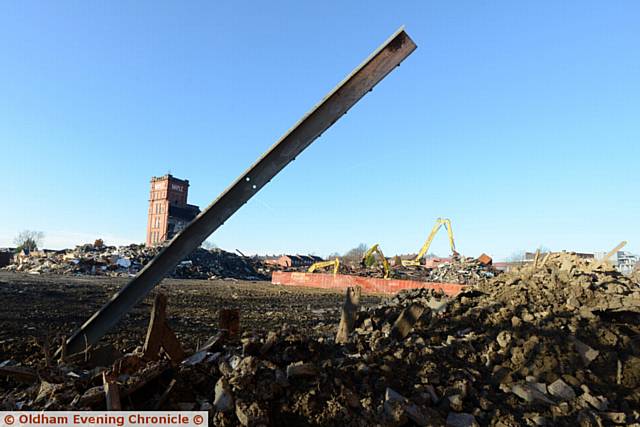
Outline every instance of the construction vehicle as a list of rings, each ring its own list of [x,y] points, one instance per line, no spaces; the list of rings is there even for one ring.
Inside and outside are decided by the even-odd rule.
[[[384,273],[384,279],[389,278],[390,272],[390,267],[388,261],[384,255],[378,244],[377,243],[370,247],[363,256],[361,263],[364,267],[370,267],[376,263],[375,259],[374,254],[377,254],[382,264],[383,269]]]
[[[447,229],[450,247],[452,252],[454,256],[458,255],[457,251],[455,250],[455,246],[451,222],[448,218],[438,218],[428,237],[415,258],[410,260],[402,260],[402,266],[420,266],[422,258],[426,255],[435,236],[440,228],[443,226]]]
[[[319,269],[328,267],[333,266],[333,273],[334,275],[338,273],[340,263],[338,258],[333,259],[335,260],[323,261],[317,262],[311,265],[307,271],[308,273],[312,273],[315,271]]]

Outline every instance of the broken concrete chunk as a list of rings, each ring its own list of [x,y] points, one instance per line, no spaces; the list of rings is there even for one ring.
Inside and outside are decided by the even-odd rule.
[[[269,352],[275,343],[276,343],[278,336],[275,332],[271,331],[269,331],[267,337],[267,338],[264,343],[261,347],[259,352],[262,356]]]
[[[446,422],[446,426],[457,427],[479,427],[478,423],[473,415],[468,413],[462,413],[450,412],[447,417]]]
[[[585,365],[585,366],[589,366],[590,363],[598,357],[599,353],[598,351],[592,348],[586,344],[575,338],[572,338],[577,351],[581,357]]]
[[[508,346],[512,339],[511,334],[507,331],[502,331],[497,335],[496,340],[500,346],[500,347],[505,348]]]
[[[565,401],[573,400],[576,396],[576,395],[572,387],[570,386],[561,379],[559,379],[554,382],[548,386],[548,390],[551,395]]]
[[[429,425],[429,418],[425,410],[398,393],[392,389],[387,387],[385,394],[384,408],[385,412],[390,418],[396,422],[406,422],[406,417],[419,426],[425,426]]]
[[[241,425],[247,427],[251,426],[268,425],[268,417],[266,411],[261,408],[257,402],[254,402],[249,405],[246,403],[239,400],[236,404],[236,415]]]
[[[463,408],[463,399],[460,394],[456,394],[448,396],[449,404],[450,408],[455,411],[460,412]]]
[[[585,391],[580,397],[583,401],[587,403],[597,410],[600,411],[606,411],[608,408],[608,398],[601,396],[596,396],[592,395],[589,391]]]
[[[213,404],[217,411],[226,412],[234,408],[234,404],[233,397],[229,385],[227,381],[224,377],[220,377],[215,386],[215,394]]]
[[[425,308],[420,305],[416,304],[411,304],[408,308],[404,309],[394,324],[391,331],[391,335],[396,338],[399,339],[405,338],[411,331],[414,325],[424,312]]]
[[[555,403],[536,388],[528,384],[516,384],[512,386],[511,391],[516,395],[522,399],[529,403],[539,402],[549,404],[553,404]]]
[[[318,372],[317,368],[311,363],[305,363],[301,361],[288,365],[287,368],[287,378],[299,377],[304,376],[317,376]]]
[[[385,394],[385,398],[383,406],[386,415],[392,420],[396,423],[400,424],[404,424],[406,422],[407,416],[405,412],[406,403],[407,403],[405,398],[393,390],[387,387]]]
[[[627,422],[627,417],[625,413],[623,412],[601,412],[599,415],[606,420],[607,420],[615,424],[620,424],[620,425],[628,423]]]
[[[41,381],[39,389],[35,402],[45,402],[51,398],[54,394],[64,388],[64,384],[56,384],[45,381]]]

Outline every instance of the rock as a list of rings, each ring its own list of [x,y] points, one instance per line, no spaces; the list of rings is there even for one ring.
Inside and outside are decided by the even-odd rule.
[[[220,377],[215,386],[215,394],[213,404],[217,411],[226,412],[231,410],[234,408],[234,404],[233,397],[231,393],[229,385],[227,381],[224,377]]]
[[[426,410],[411,402],[403,396],[396,392],[392,389],[387,387],[385,393],[385,398],[383,406],[388,417],[397,423],[405,423],[407,418],[409,419],[419,426],[425,426],[429,425],[429,417]]]
[[[519,397],[529,403],[539,402],[549,404],[554,404],[554,402],[547,397],[541,392],[533,386],[526,384],[516,384],[511,387],[511,391]]]
[[[41,381],[38,393],[35,399],[35,403],[42,403],[46,402],[54,396],[54,394],[58,392],[64,388],[64,384],[56,384],[45,381]]]
[[[587,403],[599,411],[606,411],[608,408],[608,399],[602,396],[595,396],[591,394],[588,389],[582,389],[586,391],[580,396],[580,399]]]
[[[450,408],[454,411],[458,412],[462,411],[463,407],[463,400],[460,394],[453,394],[455,395],[448,396],[449,404]]]
[[[261,408],[256,401],[250,404],[240,401],[236,401],[236,415],[241,425],[247,427],[251,426],[268,425],[268,417],[266,412]]]
[[[507,331],[502,331],[497,335],[496,340],[501,348],[506,348],[509,344],[510,343],[512,338],[510,333]]]
[[[406,405],[406,399],[391,389],[387,387],[385,394],[385,399],[383,405],[385,414],[396,424],[402,424],[406,423],[407,417],[405,409]]]
[[[576,396],[576,395],[573,389],[560,378],[552,383],[548,386],[548,390],[551,395],[565,401],[573,400]]]
[[[623,412],[601,412],[599,415],[610,422],[616,424],[626,424],[627,422],[627,417],[625,413]]]
[[[105,398],[104,387],[101,385],[91,388],[87,389],[80,397],[77,401],[76,405],[80,408],[93,405],[100,402],[103,402]]]
[[[447,417],[446,422],[446,426],[457,427],[479,427],[478,423],[473,415],[468,413],[462,413],[450,412]]]
[[[513,316],[511,319],[511,324],[513,328],[517,328],[518,327],[522,324],[522,320],[517,316]]]
[[[310,377],[317,376],[318,372],[317,368],[311,363],[305,363],[301,361],[288,365],[286,370],[287,378],[291,378],[305,376]]]
[[[275,332],[271,331],[269,331],[267,338],[262,346],[259,351],[261,355],[264,355],[268,353],[276,342],[278,337],[278,336]]]
[[[586,366],[590,366],[588,365],[599,356],[599,352],[591,347],[575,338],[574,337],[573,341],[577,351],[581,357],[585,365]]]

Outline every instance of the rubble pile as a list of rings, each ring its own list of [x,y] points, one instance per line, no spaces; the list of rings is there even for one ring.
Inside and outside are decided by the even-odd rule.
[[[178,278],[203,279],[230,278],[249,280],[266,280],[267,276],[258,271],[261,262],[246,257],[242,257],[233,253],[218,249],[207,250],[203,248],[198,248],[184,261],[179,264],[172,276]]]
[[[489,279],[494,277],[497,273],[490,265],[484,264],[476,258],[460,256],[453,256],[450,261],[437,263],[433,268],[421,268],[421,267],[410,269],[405,268],[397,271],[398,278],[403,278],[433,282],[455,283],[469,285],[474,285],[482,283]]]
[[[638,263],[630,275],[631,280],[638,284],[640,284],[640,263]]]
[[[640,425],[640,287],[614,269],[567,254],[554,254],[539,262],[475,285],[452,300],[426,289],[405,291],[381,304],[359,310],[346,344],[336,344],[336,324],[319,323],[313,328],[301,330],[288,326],[276,331],[247,331],[238,339],[225,338],[224,330],[180,363],[144,360],[139,351],[99,367],[68,362],[38,371],[6,361],[0,371],[10,377],[7,382],[22,380],[30,385],[1,388],[2,409],[97,409],[106,407],[103,371],[118,384],[123,409],[208,409],[213,425],[348,425],[495,426],[548,425]],[[6,367],[16,372],[10,376]]]
[[[12,263],[1,270],[16,271],[37,274],[47,273],[53,274],[92,275],[119,276],[131,276],[136,274],[162,249],[158,247],[150,247],[134,244],[118,247],[99,244],[85,244],[72,249],[56,251],[37,251],[26,254],[17,254]],[[199,248],[178,265],[171,276],[179,278],[206,279],[214,279],[224,277],[249,280],[266,279],[264,275],[256,271],[256,262],[249,258],[241,257],[235,254],[218,249],[207,250],[203,248]]]
[[[439,262],[435,263],[431,266],[408,266],[396,265],[391,267],[390,274],[390,278],[396,279],[422,281],[427,282],[452,283],[471,285],[475,285],[485,281],[499,274],[490,264],[483,263],[476,258],[459,256],[457,255],[452,257],[447,261]],[[352,267],[340,265],[340,274],[349,274],[368,277],[384,278],[384,272],[381,266],[370,268],[362,266]]]

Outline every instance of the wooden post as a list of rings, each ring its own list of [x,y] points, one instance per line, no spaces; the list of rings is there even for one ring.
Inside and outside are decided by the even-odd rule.
[[[106,407],[108,411],[118,411],[122,410],[119,389],[116,381],[114,377],[106,372],[103,372],[103,383],[106,401]]]
[[[397,339],[405,338],[411,331],[414,325],[424,312],[425,308],[418,304],[413,303],[402,311],[397,320],[395,321],[391,331],[392,336]]]
[[[144,358],[150,360],[157,360],[161,348],[163,348],[169,357],[173,362],[178,363],[184,359],[186,355],[174,333],[169,326],[166,319],[166,311],[167,299],[164,294],[158,293],[154,301],[151,317],[143,349]]]
[[[240,316],[239,309],[221,309],[219,313],[219,329],[227,331],[229,338],[233,338],[238,336],[240,331]]]
[[[347,288],[346,297],[342,309],[341,317],[336,337],[336,343],[348,343],[349,335],[353,330],[359,305],[361,293],[361,286]]]

